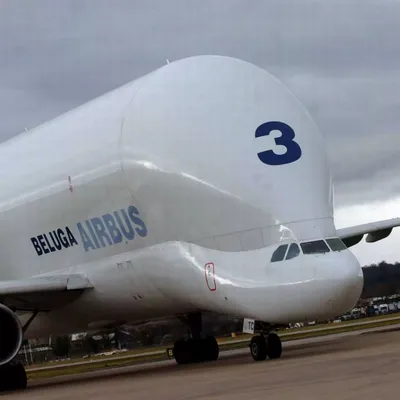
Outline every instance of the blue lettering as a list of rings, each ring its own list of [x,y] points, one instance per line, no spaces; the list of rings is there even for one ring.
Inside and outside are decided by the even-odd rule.
[[[85,251],[87,251],[91,248],[94,250],[96,250],[96,248],[89,237],[89,236],[85,230],[80,222],[77,225],[78,230],[83,244],[85,249]]]
[[[105,229],[103,222],[100,218],[96,217],[90,220],[99,240],[100,244],[101,242],[102,247],[105,247],[106,245],[103,239],[105,239],[108,243],[108,245],[112,245],[112,242]]]
[[[91,226],[90,221],[86,220],[88,221],[85,221],[90,234],[93,241],[96,246],[97,249],[101,248],[100,247],[100,245],[93,229],[92,224]]]
[[[55,231],[49,233],[51,239],[54,245],[57,250],[61,250],[62,246],[60,240]]]
[[[65,236],[64,232],[60,229],[58,229],[57,232],[58,237],[64,248],[69,248],[70,246],[68,241],[65,237]]]
[[[71,247],[72,243],[79,245],[72,233],[68,227],[65,227],[68,234],[68,239],[65,235],[62,229],[58,229],[51,232],[46,233],[38,235],[38,236],[30,239],[36,251],[39,256],[46,254],[52,253],[62,249],[62,245],[65,248]]]
[[[44,241],[43,235],[38,235],[38,240],[41,247],[45,254],[48,254],[50,252],[49,249],[46,248],[46,245]]]
[[[121,243],[123,239],[120,230],[117,228],[115,220],[111,214],[106,214],[102,216],[102,218],[107,229],[112,239],[114,244]]]
[[[132,206],[131,205],[128,209],[128,213],[132,222],[138,226],[139,226],[139,230],[138,228],[135,229],[138,234],[142,237],[145,237],[147,234],[147,229],[144,223],[141,218],[138,217],[139,213],[139,212],[136,207]]]
[[[94,250],[115,244],[121,243],[125,240],[133,240],[136,232],[139,236],[144,237],[147,235],[147,228],[139,213],[138,209],[130,205],[127,209],[123,209],[109,213],[103,214],[101,218],[95,217],[85,221],[87,227],[84,227],[84,223],[78,222],[77,227],[85,251]],[[70,228],[67,225],[64,230],[59,228],[50,232],[41,234],[30,239],[35,250],[38,256],[55,252],[75,245],[79,246],[80,242],[76,239]]]
[[[121,213],[122,213],[129,231],[126,230],[124,225],[119,215],[116,211],[113,213],[115,218],[116,219],[121,230],[126,239],[130,240],[134,239],[135,234],[132,226],[127,214],[126,213],[122,208]]]
[[[43,255],[43,251],[39,244],[37,238],[32,236],[31,241],[36,251],[38,256],[39,256]]]
[[[274,139],[276,145],[284,146],[287,151],[283,154],[276,154],[273,150],[269,150],[258,153],[258,157],[264,164],[273,165],[281,165],[291,163],[297,161],[302,156],[302,151],[298,143],[294,141],[295,134],[293,129],[288,125],[279,121],[270,121],[261,125],[256,129],[255,136],[256,137],[268,136],[272,131],[276,130],[281,132],[281,136]]]
[[[66,228],[67,234],[70,242],[71,248],[74,244],[78,245],[78,243],[73,235],[71,231],[67,226]]]
[[[51,252],[55,252],[56,250],[55,248],[51,246],[47,237],[45,233],[44,235],[43,235],[47,245],[49,248]]]

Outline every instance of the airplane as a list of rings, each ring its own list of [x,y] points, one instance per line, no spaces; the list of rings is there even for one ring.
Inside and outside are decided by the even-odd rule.
[[[345,313],[355,305],[362,291],[363,277],[361,266],[349,248],[366,236],[367,243],[381,240],[400,224],[399,218],[340,229],[335,228],[332,179],[323,136],[305,108],[283,83],[258,66],[242,60],[225,56],[199,55],[174,61],[39,126],[0,144],[0,238],[0,390],[26,389],[28,383],[24,366],[14,360],[24,339],[79,332],[130,322],[171,317],[183,320],[192,334],[174,343],[173,354],[178,364],[218,360],[219,350],[215,337],[204,335],[201,316],[211,312],[251,320],[263,326],[248,344],[254,361],[280,358],[283,346],[275,327],[293,322],[328,319]]]

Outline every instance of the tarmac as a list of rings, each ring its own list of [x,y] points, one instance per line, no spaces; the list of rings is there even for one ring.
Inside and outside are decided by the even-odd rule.
[[[67,376],[29,382],[27,391],[3,394],[8,399],[87,399],[112,399],[177,399],[206,399],[210,400],[225,399],[235,400],[268,398],[289,399],[337,399],[397,399],[400,386],[400,331],[398,326],[367,332],[354,332],[317,338],[299,340],[283,343],[283,354],[279,360],[253,361],[248,349],[244,349],[222,352],[219,361],[195,365],[179,366],[172,360],[98,371],[72,376]]]

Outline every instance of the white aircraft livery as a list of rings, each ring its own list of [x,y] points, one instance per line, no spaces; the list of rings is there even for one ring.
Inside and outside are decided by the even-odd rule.
[[[285,86],[265,71],[247,62],[223,56],[196,56],[173,62],[38,127],[0,144],[0,256],[0,389],[5,390],[27,388],[27,378],[23,365],[15,361],[24,338],[63,334],[167,317],[179,318],[186,323],[192,334],[175,342],[173,354],[178,364],[217,360],[219,353],[217,340],[202,331],[202,314],[212,312],[252,320],[261,327],[251,339],[250,352],[255,361],[279,358],[283,349],[275,328],[292,322],[332,318],[346,312],[357,303],[363,287],[363,275],[359,262],[348,248],[366,237],[370,243],[385,238],[400,222],[399,218],[341,229],[335,229],[332,182],[324,141],[309,114]]]

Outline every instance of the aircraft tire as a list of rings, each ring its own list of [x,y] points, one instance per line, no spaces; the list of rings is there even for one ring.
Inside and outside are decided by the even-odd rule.
[[[206,355],[206,349],[204,345],[204,340],[200,338],[195,338],[197,339],[190,339],[192,350],[192,358],[190,362],[193,363],[197,363],[205,361]]]
[[[26,372],[24,366],[20,363],[10,363],[0,367],[0,392],[9,391],[22,390],[27,388],[27,377]]]
[[[250,351],[252,356],[255,361],[263,361],[266,359],[267,355],[267,344],[265,338],[262,336],[253,336],[251,340],[249,347],[250,347]]]
[[[188,364],[193,361],[194,356],[193,352],[194,346],[193,347],[193,342],[190,338],[187,342],[183,339],[181,339],[174,343],[174,348],[173,352],[174,352],[175,361],[179,364]]]
[[[205,361],[215,361],[218,359],[219,355],[219,346],[217,341],[215,337],[213,336],[209,336],[202,340],[203,344],[204,352],[204,357]]]
[[[209,361],[214,361],[218,359],[219,353],[219,346],[217,341],[214,336],[209,336],[203,339],[192,339],[186,340],[182,339],[177,341],[174,345],[174,353],[175,361],[179,364],[185,364],[202,362]]]
[[[281,358],[280,357],[282,353],[282,345],[281,341],[279,337],[276,333],[269,333],[266,339],[267,349],[267,354],[268,358],[273,359]]]

